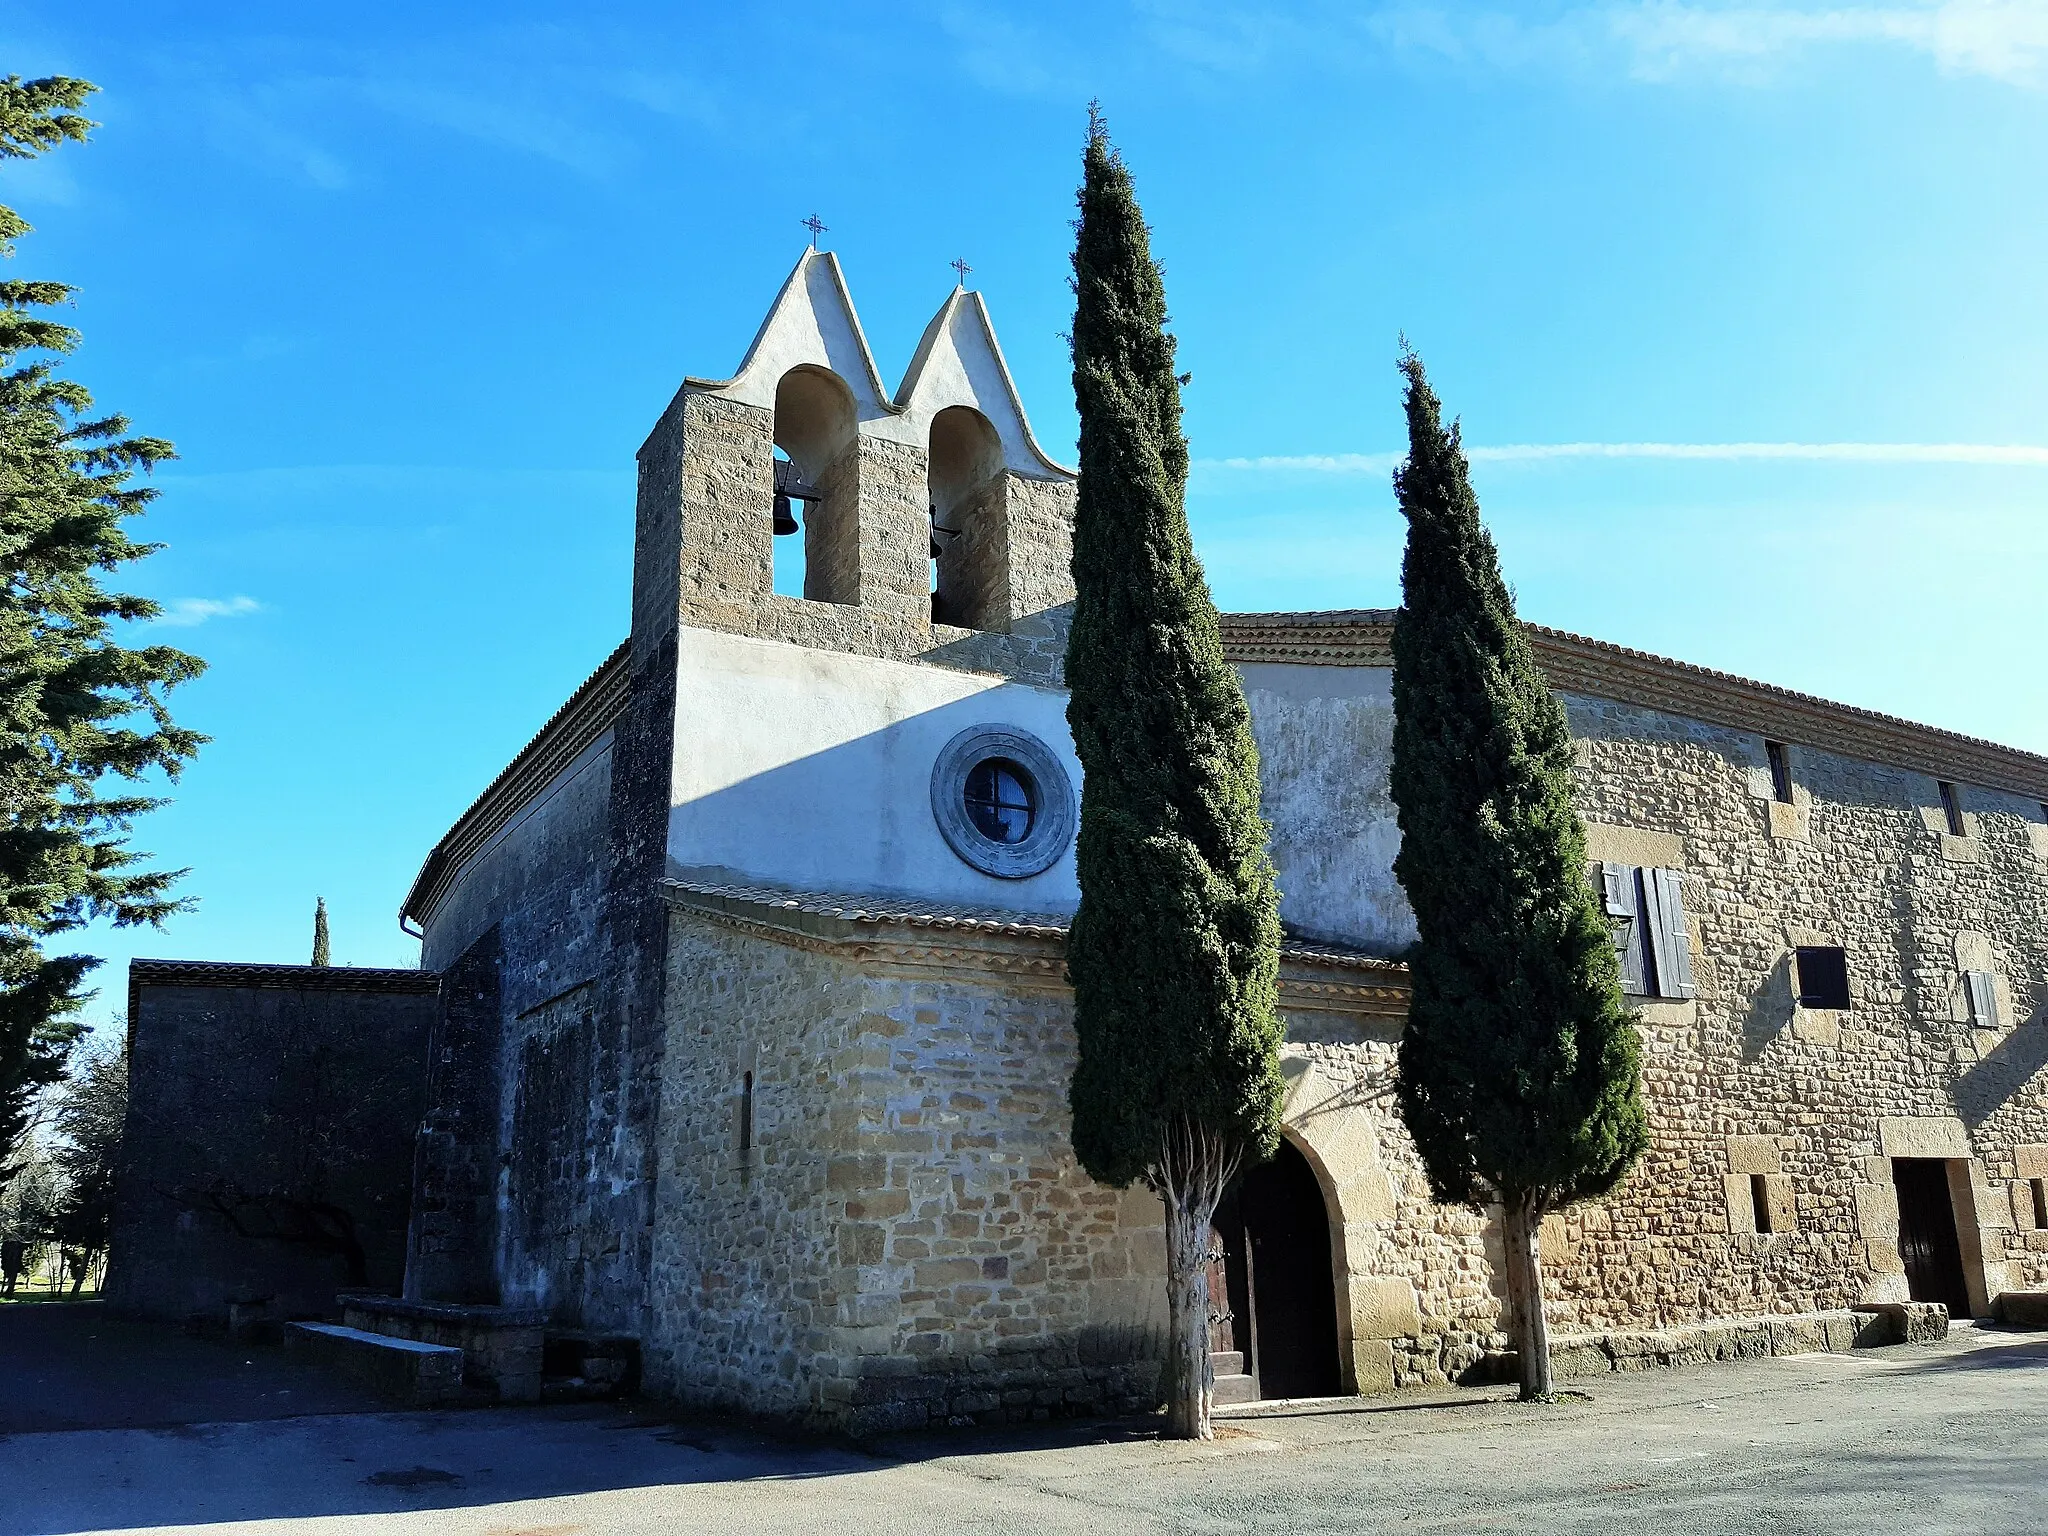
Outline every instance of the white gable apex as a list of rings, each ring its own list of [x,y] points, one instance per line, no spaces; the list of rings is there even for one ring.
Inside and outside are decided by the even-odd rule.
[[[894,401],[921,442],[928,437],[931,420],[939,411],[956,405],[977,408],[995,428],[1003,447],[1006,469],[1035,478],[1072,478],[1074,471],[1052,459],[1036,442],[980,293],[956,288],[927,326]]]
[[[901,414],[886,394],[838,262],[832,253],[807,248],[787,279],[734,376],[728,380],[686,379],[686,387],[773,410],[779,380],[792,368],[809,364],[831,370],[849,389],[855,398],[857,419],[863,426]]]

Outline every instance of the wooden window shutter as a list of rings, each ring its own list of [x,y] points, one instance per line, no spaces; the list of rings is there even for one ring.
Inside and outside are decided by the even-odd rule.
[[[1972,1024],[1979,1028],[1999,1028],[1994,974],[1987,970],[1971,970],[1964,973],[1965,984]]]
[[[1652,995],[1644,959],[1642,908],[1637,869],[1622,864],[1604,863],[1600,869],[1603,908],[1608,917],[1620,967],[1622,992],[1634,996]]]
[[[1659,868],[1643,870],[1647,920],[1656,962],[1658,996],[1677,999],[1695,998],[1696,992],[1682,892],[1683,878],[1679,871]]]

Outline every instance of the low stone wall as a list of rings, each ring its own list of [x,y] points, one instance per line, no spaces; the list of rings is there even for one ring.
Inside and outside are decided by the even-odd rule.
[[[1947,1308],[1934,1303],[1890,1303],[1866,1307],[1777,1316],[1715,1320],[1695,1325],[1651,1330],[1625,1330],[1560,1336],[1552,1340],[1553,1371],[1560,1378],[1822,1352],[1841,1353],[1851,1349],[1936,1340],[1947,1336]]]
[[[458,1401],[462,1394],[463,1355],[459,1349],[387,1336],[355,1327],[320,1323],[295,1322],[284,1325],[283,1342],[287,1352],[348,1378],[390,1400],[408,1407],[430,1407]]]
[[[417,1302],[360,1293],[341,1293],[345,1326],[394,1339],[409,1340],[461,1350],[464,1383],[493,1391],[501,1402],[532,1402],[541,1399],[546,1314],[543,1310]]]

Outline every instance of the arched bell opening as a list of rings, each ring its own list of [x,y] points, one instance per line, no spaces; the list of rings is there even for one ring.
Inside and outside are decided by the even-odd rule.
[[[973,407],[955,406],[938,411],[931,423],[928,450],[928,488],[932,529],[932,621],[975,629],[1003,629],[1008,621],[1007,540],[1005,530],[1004,459],[1000,437],[988,419]]]
[[[1332,1396],[1342,1390],[1332,1225],[1322,1181],[1300,1147],[1284,1135],[1274,1159],[1244,1171],[1220,1204],[1213,1227],[1210,1254],[1211,1348],[1219,1401]]]
[[[814,600],[849,604],[858,602],[859,551],[858,544],[859,475],[855,399],[848,388],[831,370],[804,364],[784,374],[777,387],[774,413],[775,489],[770,516],[775,538],[774,590]]]

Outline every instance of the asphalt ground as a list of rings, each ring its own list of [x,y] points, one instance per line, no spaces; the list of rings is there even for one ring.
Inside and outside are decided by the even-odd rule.
[[[0,1446],[0,1536],[179,1527],[364,1536],[603,1536],[619,1533],[1109,1532],[1316,1531],[1767,1532],[2048,1532],[2048,1335],[1959,1327],[1949,1342],[1575,1381],[1586,1399],[1524,1406],[1493,1392],[1414,1394],[1265,1408],[1225,1417],[1213,1444],[1160,1442],[1146,1422],[891,1438],[865,1447],[776,1438],[738,1425],[609,1406],[402,1413],[361,1411],[322,1383],[295,1376],[283,1359],[206,1341],[156,1337],[153,1354],[113,1350],[107,1323],[77,1309],[94,1346],[71,1408],[64,1409],[66,1351],[42,1339],[32,1412],[18,1404],[21,1352],[12,1315],[0,1312],[0,1391],[10,1415]],[[236,1413],[184,1417],[247,1394]],[[82,1427],[96,1402],[109,1427]]]

